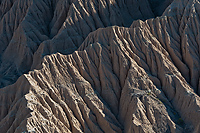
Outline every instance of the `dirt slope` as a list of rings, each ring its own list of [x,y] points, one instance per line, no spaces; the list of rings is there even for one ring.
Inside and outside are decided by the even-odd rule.
[[[115,11],[122,9],[122,5],[126,5],[128,10],[133,10],[128,7],[130,1],[117,1],[115,6],[111,7],[105,6],[108,1],[89,1],[90,4],[86,6],[76,7],[81,5],[81,1],[69,3],[70,7],[62,9],[64,10],[69,9],[68,16],[64,22],[60,29],[50,31],[45,35],[45,29],[35,29],[25,35],[31,37],[33,32],[38,32],[43,35],[44,39],[32,53],[30,66],[23,63],[25,68],[33,70],[19,77],[17,81],[13,84],[0,89],[0,131],[5,132],[96,132],[133,132],[166,133],[200,132],[200,83],[199,59],[200,55],[199,42],[199,22],[200,2],[197,0],[174,0],[161,17],[144,20],[133,21],[130,27],[123,27],[126,21],[122,18],[110,15]],[[110,13],[109,17],[102,19],[107,21],[96,21],[97,16],[93,15],[81,14],[81,10],[85,12],[95,8],[89,8],[91,3],[96,7],[100,7],[101,3],[106,7],[102,11]],[[55,3],[49,3],[46,1],[43,3],[51,5],[51,9],[55,12],[58,4],[63,5],[61,1],[55,1]],[[56,14],[47,26],[54,27],[55,21],[60,21],[57,16],[62,14]],[[2,75],[2,87],[12,82],[5,80]],[[148,1],[153,15],[157,8],[153,8],[150,2]],[[12,75],[12,70],[19,68],[15,66],[10,70],[6,70]],[[116,26],[107,27],[114,24],[116,22],[122,27]],[[105,24],[97,28],[98,22]],[[96,28],[86,31],[89,29],[86,25],[90,27],[94,26]],[[16,58],[11,59],[15,61],[20,57],[13,54]],[[3,52],[2,59],[5,59],[5,52]],[[15,50],[9,43],[8,47]],[[4,60],[1,64],[6,66]],[[116,17],[116,21],[111,21]],[[22,52],[17,52],[17,54],[22,54]],[[82,2],[83,5],[88,2]],[[134,20],[130,13],[130,17]],[[49,18],[45,14],[44,17]],[[61,53],[53,53],[58,51]],[[38,2],[34,1],[31,4]],[[46,37],[50,38],[45,40]]]
[[[153,7],[151,7],[148,0],[125,0],[127,1],[121,0],[73,0],[2,0],[0,6],[0,81],[0,87],[2,88],[15,82],[19,76],[31,70],[31,66],[37,64],[33,58],[39,58],[49,54],[59,52],[65,54],[73,53],[81,44],[90,32],[97,30],[95,29],[116,25],[129,27],[133,20],[141,19],[144,20],[148,18],[152,18],[156,16],[153,12]],[[161,4],[166,8],[169,4]],[[37,54],[33,54],[37,51]]]

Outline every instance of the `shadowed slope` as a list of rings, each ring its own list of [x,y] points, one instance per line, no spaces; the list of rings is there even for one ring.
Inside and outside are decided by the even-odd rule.
[[[13,125],[11,130],[18,130],[25,126],[29,130],[48,132],[52,131],[93,132],[131,132],[182,132],[183,130],[199,130],[199,117],[200,113],[196,110],[200,110],[200,98],[193,91],[179,71],[174,65],[168,53],[150,32],[142,28],[129,28],[110,27],[112,28],[100,29],[89,35],[79,49],[79,50],[70,55],[55,54],[45,57],[42,66],[38,66],[42,70],[36,70],[23,76],[24,80],[20,81],[20,79],[13,85],[2,89],[0,94],[3,94],[0,99],[4,99],[5,91],[19,85],[23,81],[24,91],[20,90],[21,94],[27,100],[24,103],[30,111],[28,112],[29,116],[26,125],[21,124],[18,128]],[[7,119],[11,114],[1,114],[2,118],[2,124],[13,119]],[[19,100],[20,96],[16,93],[15,100],[13,97],[11,102]],[[187,125],[191,125],[189,129],[187,129]],[[7,96],[12,95],[6,92]]]
[[[138,19],[146,19],[155,17],[149,4],[148,0],[133,1],[129,0],[124,1],[122,0],[103,0],[83,0],[79,1],[75,0],[26,0],[2,0],[0,7],[0,17],[1,15],[0,24],[0,56],[1,60],[0,67],[0,87],[6,86],[15,82],[18,77],[24,73],[27,73],[31,69],[32,63],[34,68],[37,64],[36,60],[32,58],[38,58],[38,60],[47,54],[51,54],[56,52],[60,52],[64,54],[68,54],[74,52],[81,44],[90,32],[94,31],[99,28],[115,25],[124,26],[130,26],[133,20]],[[169,4],[165,4],[166,7]]]
[[[200,119],[199,74],[199,9],[200,5],[198,0],[175,0],[166,10],[162,16],[144,21],[139,20],[133,22],[130,28],[119,27],[117,26],[96,29],[100,23],[104,27],[109,26],[117,22],[117,17],[110,15],[116,11],[122,8],[123,3],[115,6],[114,1],[107,1],[98,5],[97,3],[102,1],[93,1],[90,3],[77,2],[65,4],[70,5],[56,10],[69,9],[65,21],[62,14],[52,16],[52,22],[49,23],[50,30],[48,36],[51,40],[44,41],[34,53],[32,69],[29,73],[21,76],[15,84],[0,89],[0,130],[4,132],[24,132],[22,131],[37,132],[154,132],[158,133],[169,132],[175,133],[180,132],[200,132]],[[100,21],[94,20],[102,13],[90,15],[90,10],[95,8],[85,8],[92,6],[100,8],[100,6],[104,6],[104,14],[108,13],[106,17]],[[57,3],[50,4],[52,9],[55,10],[60,1],[56,1]],[[60,54],[62,53],[71,53],[81,44],[81,45],[74,53],[67,55]],[[65,25],[59,25],[58,21],[63,21]],[[123,18],[118,22],[123,24]],[[60,50],[60,53],[50,54]],[[134,1],[126,1],[124,3],[130,3]],[[81,11],[87,11],[88,14],[85,14]],[[83,26],[87,26],[86,30]],[[47,54],[52,55],[43,56]]]
[[[136,27],[141,26],[146,29],[160,42],[163,47],[168,53],[174,64],[178,69],[184,77],[189,84],[193,87],[194,91],[198,94],[200,94],[199,82],[200,72],[199,67],[200,69],[199,39],[199,26],[200,21],[199,19],[200,9],[199,11],[200,6],[200,2],[195,0],[189,0],[182,1],[176,0],[167,8],[162,17],[159,17],[155,19],[151,19],[144,21],[146,22],[138,21],[134,21],[131,27]]]

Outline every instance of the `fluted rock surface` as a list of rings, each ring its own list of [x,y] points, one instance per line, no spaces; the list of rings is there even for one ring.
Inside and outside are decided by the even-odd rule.
[[[2,22],[6,30],[5,34],[7,37],[2,44],[5,48],[2,53],[1,57],[2,61],[0,69],[2,73],[0,81],[2,86],[7,86],[0,89],[0,132],[100,132],[137,132],[174,133],[191,132],[200,133],[200,75],[199,62],[200,45],[199,32],[200,0],[174,0],[171,4],[171,1],[146,0],[136,1],[129,0],[103,1],[65,1],[61,0],[53,1],[43,0],[43,5],[36,0],[23,2],[19,0],[2,2],[1,3],[7,4],[8,8],[2,8]],[[14,19],[12,22],[18,21],[16,30],[11,29],[6,27],[15,26],[6,24],[8,18],[12,20],[12,17],[4,17],[11,14],[11,12],[15,13],[19,6],[27,13],[20,19]],[[169,5],[161,17],[151,18],[160,14],[159,10]],[[19,77],[17,81],[11,85],[7,85],[14,82]],[[11,38],[8,37],[8,33],[11,33]],[[143,19],[141,20],[132,21],[136,19]]]
[[[81,44],[90,32],[94,31],[99,28],[115,25],[124,26],[130,26],[133,20],[140,19],[144,20],[148,18],[152,18],[158,15],[153,12],[154,6],[153,8],[148,0],[125,0],[78,0],[80,1],[74,0],[2,0],[0,6],[0,59],[0,86],[1,88],[15,82],[20,75],[26,73],[38,63],[43,56],[58,52],[65,54],[73,53]],[[165,8],[169,5],[169,1],[165,4],[158,4]]]

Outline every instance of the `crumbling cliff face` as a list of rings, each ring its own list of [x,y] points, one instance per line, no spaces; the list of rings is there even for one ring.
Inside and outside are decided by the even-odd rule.
[[[44,0],[28,0],[2,1],[1,3],[0,39],[1,51],[0,81],[1,85],[0,94],[0,131],[5,132],[98,132],[132,132],[137,133],[141,132],[160,133],[167,132],[171,133],[194,132],[200,132],[200,45],[200,37],[199,33],[200,25],[200,0],[176,0],[172,1],[144,0],[137,1],[127,0],[92,0],[78,1],[56,0],[52,1]],[[159,17],[155,16],[162,14],[161,9],[165,12]]]

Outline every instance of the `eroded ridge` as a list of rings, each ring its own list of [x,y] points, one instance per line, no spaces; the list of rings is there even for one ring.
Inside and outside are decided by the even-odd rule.
[[[19,126],[15,126],[15,119],[8,119],[12,113],[8,113],[1,114],[2,121],[5,131],[10,130],[20,131],[25,130],[40,132],[50,132],[54,131],[63,132],[128,132],[132,131],[137,132],[170,132],[199,131],[199,105],[200,99],[187,82],[173,63],[168,53],[151,33],[142,28],[129,28],[111,27],[104,29],[100,29],[89,35],[79,49],[79,50],[69,55],[55,54],[45,57],[42,66],[38,66],[42,70],[35,70],[23,76],[13,85],[0,90],[1,99],[5,99],[3,95],[7,94],[6,99],[11,99],[7,106],[8,112],[14,112],[14,118],[18,117],[18,106],[11,106],[11,103],[16,105],[19,103],[27,107],[24,114],[27,114],[26,124],[22,122]],[[23,85],[21,90],[13,95],[13,89],[21,84]],[[12,126],[4,124],[6,120],[10,122]],[[0,109],[6,110],[5,107]]]
[[[143,20],[157,16],[152,12],[153,8],[148,0],[142,0],[140,1],[134,0],[95,0],[23,0],[2,0],[0,3],[0,71],[0,88],[11,84],[15,82],[19,76],[31,70],[39,63],[41,63],[41,59],[46,55],[58,52],[65,54],[73,53],[82,43],[89,33],[97,29],[114,25],[129,27],[133,20],[139,19]],[[158,4],[166,9],[170,2]]]
[[[54,50],[52,40],[64,33],[68,29],[64,27],[62,31],[54,31],[55,36],[51,40],[45,41],[41,44],[35,53],[33,60],[32,71],[23,75],[12,85],[0,89],[0,130],[3,132],[94,132],[154,132],[158,133],[169,132],[175,133],[180,132],[200,132],[200,124],[199,69],[199,9],[200,5],[198,0],[175,0],[165,11],[161,17],[144,21],[139,20],[133,22],[129,28],[115,26],[104,28],[99,28],[93,32],[89,31],[89,35],[85,35],[83,42],[77,50],[71,54],[65,55],[61,53],[52,54],[39,59],[45,52],[49,54]],[[70,49],[61,47],[57,49]],[[52,6],[53,10],[56,7]]]

